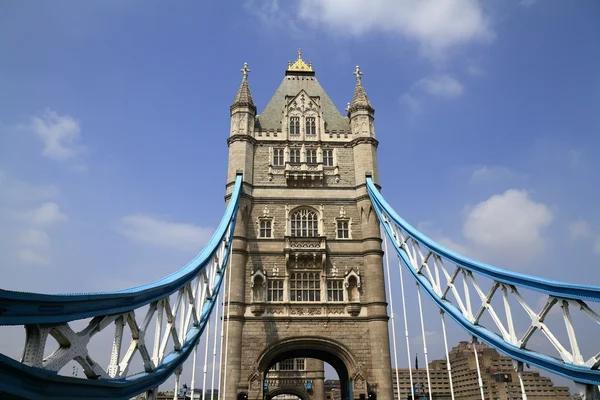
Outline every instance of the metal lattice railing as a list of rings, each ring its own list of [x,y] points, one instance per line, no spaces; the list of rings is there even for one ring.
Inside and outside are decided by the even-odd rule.
[[[180,270],[152,284],[115,292],[67,295],[48,295],[0,290],[0,325],[21,325],[25,327],[26,336],[22,359],[17,361],[0,353],[0,392],[32,399],[70,398],[107,399],[129,398],[158,386],[179,370],[198,342],[215,307],[228,262],[242,184],[241,175],[238,175],[228,207],[216,232],[200,254]],[[89,343],[98,333],[113,328],[113,342],[107,369],[89,354]],[[57,375],[71,360],[77,362],[83,369],[86,379]],[[91,318],[83,329],[76,331],[73,326],[75,321]],[[52,338],[56,343],[57,349],[45,357]],[[131,373],[131,365],[141,364],[142,373]],[[127,350],[122,353],[122,345],[128,342]]]
[[[367,187],[372,204],[385,231],[403,265],[439,308],[450,316],[467,332],[521,363],[526,363],[557,374],[581,384],[600,385],[600,346],[595,345],[591,356],[585,358],[582,351],[583,329],[575,329],[573,315],[576,311],[579,318],[586,319],[587,325],[600,325],[600,315],[587,304],[600,302],[600,287],[570,284],[542,279],[504,270],[468,259],[443,247],[418,231],[400,217],[389,205],[381,195],[370,178],[367,178]],[[558,356],[529,347],[532,336],[540,333],[545,337]],[[557,307],[561,308],[562,319],[553,318],[553,324],[548,322],[549,313]],[[512,316],[522,309],[527,317],[518,320]],[[536,301],[526,296],[524,292],[537,294]],[[485,327],[482,318],[489,318],[493,323]],[[594,336],[585,332],[588,343]],[[566,332],[566,336],[556,334],[561,330]]]

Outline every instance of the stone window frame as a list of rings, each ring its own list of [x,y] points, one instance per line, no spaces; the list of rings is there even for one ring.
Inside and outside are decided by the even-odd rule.
[[[258,220],[257,238],[262,239],[273,239],[274,237],[273,226],[274,225],[273,220],[275,220],[271,217],[259,217]],[[267,229],[270,234],[269,236],[263,236],[263,230],[267,232]],[[264,227],[263,229],[263,223],[268,223],[270,227]]]
[[[315,136],[317,132],[317,118],[318,117],[310,115],[312,116],[306,116],[305,119],[305,131],[306,135],[313,136]]]
[[[341,218],[339,217],[335,219],[335,221],[336,239],[343,240],[348,240],[352,239],[351,228],[351,218]],[[340,232],[344,232],[342,231],[347,231],[347,237],[341,236],[340,237]],[[340,228],[340,224],[347,224],[346,228],[342,227],[343,228]]]
[[[281,147],[274,147],[276,148],[272,148],[272,150],[271,165],[277,167],[281,167],[285,166],[285,148]]]
[[[327,278],[326,283],[326,288],[327,294],[326,301],[329,303],[342,303],[346,302],[346,288],[345,279],[341,278]],[[334,291],[338,292],[338,300],[330,300],[330,293],[330,291],[332,295]],[[338,287],[330,287],[330,283],[334,286],[334,282]],[[341,293],[341,299],[339,296]]]
[[[288,289],[289,294],[288,298],[290,303],[323,303],[323,280],[323,274],[321,270],[295,270],[289,273],[288,282],[289,280]],[[311,277],[310,275],[318,275],[311,280],[319,286],[310,288]],[[306,281],[308,284],[306,288],[303,286],[299,288],[295,287],[298,282],[303,283]],[[300,300],[296,299],[300,291],[301,298]],[[306,292],[308,298],[306,301],[303,297]],[[310,299],[311,292],[314,296],[314,300]],[[299,281],[295,278],[300,274],[300,279]],[[304,274],[307,274],[306,279],[304,279]],[[291,296],[293,291],[295,296]],[[295,285],[291,285],[293,281]]]
[[[309,164],[313,165],[318,163],[318,149],[309,148],[307,149],[306,150],[306,163]]]
[[[286,286],[285,281],[287,280],[283,277],[271,277],[267,282],[267,302],[272,303],[282,303],[286,301],[286,294],[285,292]],[[281,295],[281,300],[273,300],[274,295],[272,294],[276,292]],[[279,283],[278,287],[272,287],[274,283]]]
[[[258,216],[256,220],[256,235],[257,239],[275,239],[275,219],[270,215],[270,211],[267,205],[265,205],[263,210],[262,215]],[[271,226],[270,228],[271,236],[261,236],[261,230],[262,230],[261,226],[263,222],[270,222]]]
[[[289,152],[290,156],[289,159],[290,164],[301,164],[301,159],[302,153],[300,148],[290,148]]]
[[[322,162],[324,167],[334,167],[335,165],[335,149],[327,148],[326,148],[322,150]],[[327,156],[326,156],[325,152],[331,152],[331,157]],[[326,159],[330,160],[332,162],[330,163],[326,163]]]
[[[317,237],[321,236],[321,213],[312,207],[306,206],[299,206],[290,211],[287,217],[287,224],[289,228],[288,232],[290,237]],[[292,224],[295,214],[301,213],[304,211],[310,213],[314,213],[315,217],[312,223],[316,223],[316,230],[313,225],[311,232],[317,234],[305,235],[293,235],[299,229],[292,226],[296,224]],[[302,227],[300,227],[300,232],[302,232]],[[308,223],[307,225],[307,234],[308,232]]]
[[[352,233],[352,218],[348,217],[343,205],[340,208],[338,217],[334,218],[335,238],[339,240],[351,240],[353,236]],[[347,223],[348,237],[341,237],[339,234],[339,223]]]
[[[301,129],[300,125],[300,121],[301,119],[299,115],[291,115],[289,118],[289,132],[290,136],[294,136],[296,137],[300,136]]]
[[[290,359],[287,359],[277,363],[269,370],[271,371],[305,371],[306,365],[305,360],[307,359],[303,358],[294,358]],[[281,369],[281,365],[279,364],[291,360],[292,360],[293,364],[293,369]]]

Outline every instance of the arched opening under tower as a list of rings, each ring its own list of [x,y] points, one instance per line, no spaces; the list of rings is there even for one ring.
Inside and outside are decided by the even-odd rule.
[[[278,342],[268,347],[260,356],[258,362],[258,369],[262,372],[264,376],[278,363],[291,359],[296,359],[300,358],[320,360],[328,364],[334,369],[338,376],[340,385],[341,400],[349,400],[353,399],[353,378],[359,375],[363,385],[364,381],[358,370],[358,365],[350,352],[341,344],[325,338],[319,337],[306,337],[304,338],[289,338]],[[266,398],[273,398],[278,392],[269,390],[263,386]],[[308,400],[303,397],[299,396],[302,400]]]
[[[297,400],[295,399],[304,400],[309,400],[309,398],[304,391],[298,389],[290,388],[278,388],[270,391],[265,395],[265,400]]]

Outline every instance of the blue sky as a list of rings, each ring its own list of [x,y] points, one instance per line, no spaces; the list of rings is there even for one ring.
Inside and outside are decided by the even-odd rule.
[[[478,259],[515,270],[573,282],[600,283],[600,222],[599,199],[600,97],[600,5],[595,1],[528,0],[500,3],[469,1],[316,1],[145,2],[111,1],[1,2],[0,7],[0,271],[2,288],[50,292],[111,290],[148,282],[177,269],[198,252],[217,224],[224,209],[229,108],[239,84],[243,62],[249,62],[251,91],[260,113],[282,79],[287,63],[301,46],[326,91],[341,111],[352,97],[354,65],[361,65],[364,86],[375,109],[381,179],[386,198],[405,219],[445,245]]]

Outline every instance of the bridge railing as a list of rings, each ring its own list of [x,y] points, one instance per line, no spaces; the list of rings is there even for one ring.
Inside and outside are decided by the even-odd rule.
[[[446,248],[424,235],[400,217],[386,201],[377,189],[371,178],[367,178],[367,189],[374,208],[387,236],[404,267],[424,290],[442,312],[448,314],[464,330],[517,361],[520,367],[525,363],[557,374],[578,383],[593,385],[600,385],[600,345],[586,329],[576,330],[573,315],[577,313],[577,319],[586,319],[584,326],[599,326],[600,315],[587,304],[600,302],[600,287],[553,281],[505,270],[469,259]],[[558,357],[528,345],[535,332],[541,333],[551,345]],[[549,313],[558,306],[562,315],[562,326],[551,326],[548,322]],[[593,347],[592,356],[584,358],[581,343],[586,340],[587,347]],[[523,311],[527,317],[517,320],[512,316]],[[542,301],[532,301],[531,292],[535,293]],[[482,324],[484,316],[493,326]],[[556,333],[561,330],[566,332],[566,336]]]
[[[24,325],[26,336],[22,359],[18,361],[0,353],[0,392],[31,399],[62,399],[66,398],[111,399],[129,398],[157,387],[180,369],[198,342],[215,307],[228,263],[242,185],[242,177],[238,174],[226,212],[213,236],[200,254],[179,270],[153,283],[129,289],[112,292],[54,295],[0,290],[0,325]],[[105,369],[91,356],[87,346],[93,337],[110,326],[114,328],[112,350]],[[82,367],[87,380],[59,375],[59,371],[73,360]],[[50,336],[59,344],[57,350],[46,356]],[[144,372],[130,374],[135,355]],[[86,327],[75,332],[73,322],[89,318]],[[128,341],[127,351],[122,352],[122,345]]]

